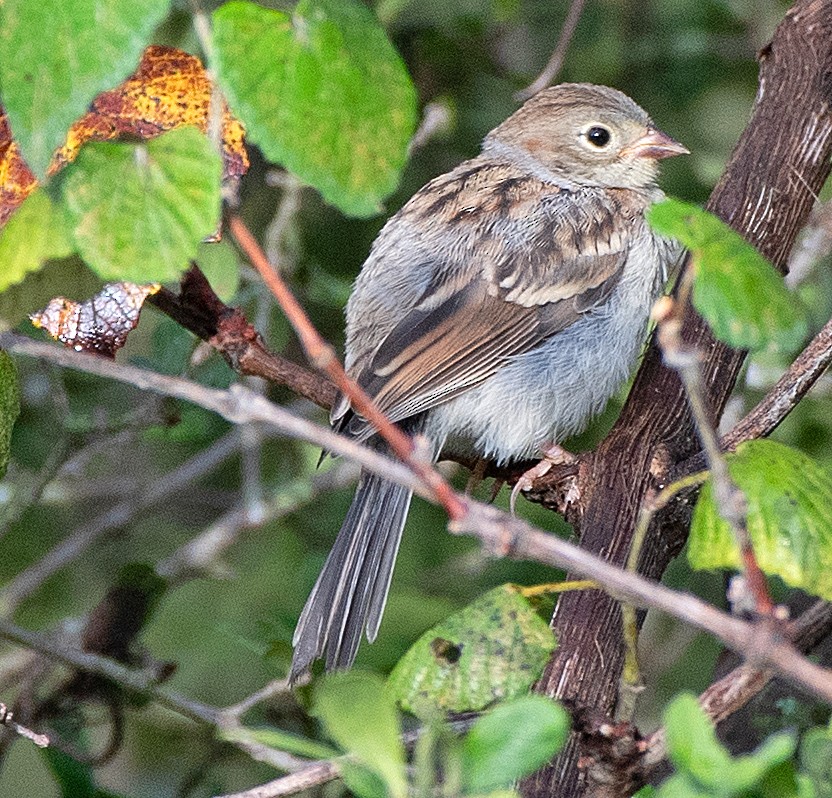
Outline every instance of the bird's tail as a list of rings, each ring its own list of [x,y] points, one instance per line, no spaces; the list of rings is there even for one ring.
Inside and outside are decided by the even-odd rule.
[[[411,491],[368,472],[362,471],[354,499],[333,546],[300,617],[293,638],[294,651],[290,677],[292,681],[308,670],[314,660],[324,656],[327,670],[348,668],[353,664],[363,630],[371,643],[376,637],[385,605],[403,529],[412,495]]]

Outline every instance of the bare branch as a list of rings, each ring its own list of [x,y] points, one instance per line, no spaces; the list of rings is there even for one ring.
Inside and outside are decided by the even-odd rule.
[[[13,713],[9,711],[5,704],[0,701],[0,725],[8,728],[20,736],[29,740],[39,747],[44,748],[50,746],[50,741],[48,735],[37,733],[22,724],[16,722],[13,718]]]
[[[340,774],[336,763],[331,761],[314,762],[303,769],[289,775],[244,791],[216,797],[220,798],[279,798],[286,796],[293,795],[316,786],[321,785],[338,778]]]
[[[720,611],[695,597],[666,588],[660,584],[617,567],[569,542],[535,529],[495,508],[458,497],[465,513],[450,522],[451,532],[476,535],[496,555],[532,560],[569,570],[597,582],[602,589],[616,598],[639,606],[659,609],[707,631],[754,664],[775,668],[784,676],[832,704],[832,674],[805,659],[774,630],[766,626],[744,622]],[[249,390],[236,386],[226,391],[206,388],[182,379],[146,371],[87,354],[73,352],[58,346],[38,343],[9,333],[0,335],[0,345],[14,353],[48,358],[61,364],[134,384],[138,387],[188,400],[220,414],[233,423],[261,422],[288,436],[313,443],[359,462],[363,467],[410,488],[423,497],[436,502],[436,497],[406,466],[328,430],[294,416]]]
[[[750,623],[731,616],[692,595],[676,591],[615,566],[567,541],[535,529],[519,519],[512,519],[496,508],[471,502],[465,518],[450,523],[450,530],[455,533],[471,534],[479,538],[489,551],[499,556],[531,560],[569,571],[593,580],[609,595],[637,606],[658,609],[708,632],[757,667],[773,667],[785,678],[797,684],[828,703],[832,703],[832,672],[812,663],[804,657],[774,629],[765,623]]]
[[[354,482],[357,472],[350,461],[342,460],[326,471],[285,486],[270,500],[259,505],[255,519],[247,506],[236,507],[215,521],[206,529],[156,566],[156,573],[170,582],[179,582],[192,576],[220,569],[220,559],[223,553],[235,543],[244,532],[255,527],[259,527],[297,511],[301,507],[309,504],[317,496]]]
[[[693,418],[710,471],[714,500],[719,514],[729,525],[740,553],[742,568],[742,580],[734,583],[742,585],[742,596],[738,596],[740,606],[755,610],[759,615],[774,617],[775,609],[767,587],[766,579],[757,561],[747,526],[747,503],[745,495],[733,480],[720,447],[704,388],[700,364],[701,354],[695,346],[684,344],[681,337],[681,316],[679,308],[688,302],[693,280],[693,264],[688,264],[682,279],[678,302],[667,296],[657,304],[654,314],[658,322],[658,340],[667,364],[677,371],[685,388]]]
[[[738,711],[763,690],[776,674],[770,670],[762,670],[746,663],[736,668],[706,689],[699,698],[700,706],[714,723],[718,723]],[[832,603],[818,601],[790,625],[791,639],[796,648],[806,654],[832,631]],[[644,760],[644,767],[648,773],[666,757],[665,729],[661,728],[648,737]]]
[[[761,401],[726,434],[720,440],[720,450],[733,451],[742,443],[768,436],[778,427],[811,389],[832,363],[832,320],[829,320],[794,361]],[[698,471],[706,467],[706,456],[701,452],[679,464],[673,471],[673,480]]]
[[[732,451],[743,442],[769,436],[797,405],[832,363],[832,320],[829,320],[762,400],[720,440],[720,447],[725,451]],[[697,455],[681,465],[678,470],[697,470],[696,465],[703,455]]]
[[[234,424],[263,423],[283,435],[305,441],[333,453],[347,457],[358,464],[410,488],[419,495],[429,499],[432,494],[406,466],[320,426],[297,416],[243,386],[235,385],[227,390],[208,388],[189,380],[161,374],[87,354],[73,351],[58,345],[39,342],[11,333],[0,333],[0,346],[11,353],[44,359],[59,365],[132,385],[136,388],[188,401],[214,412]]]
[[[116,528],[124,525],[139,512],[161,501],[212,470],[229,457],[237,449],[238,441],[236,433],[232,432],[215,442],[211,447],[202,451],[160,479],[154,479],[150,485],[143,486],[130,497],[80,527],[37,562],[19,574],[0,593],[0,614],[10,614],[24,598],[28,596],[53,574],[73,561],[104,535]],[[79,354],[53,345],[30,342],[36,346],[41,346],[75,355]],[[91,355],[85,355],[97,363],[108,363],[106,359]]]
[[[552,84],[560,71],[568,48],[584,9],[586,0],[571,0],[570,6],[555,48],[549,60],[540,75],[528,86],[515,94],[515,99],[519,101],[525,101],[543,89]]]
[[[198,267],[194,265],[183,277],[178,295],[164,288],[146,300],[182,326],[215,348],[238,373],[249,376],[261,377],[277,385],[286,386],[295,393],[325,408],[331,407],[336,395],[336,388],[326,379],[304,367],[268,350],[259,334],[239,309],[229,307],[220,301]]]
[[[253,758],[289,772],[302,769],[307,765],[306,761],[260,743],[252,732],[239,724],[236,719],[224,713],[221,709],[195,701],[175,691],[159,685],[154,672],[132,669],[110,658],[82,651],[66,645],[60,641],[22,628],[4,619],[0,619],[0,636],[17,644],[36,651],[46,657],[84,672],[98,675],[126,689],[150,696],[159,703],[192,720],[215,727],[219,732],[221,737],[245,752]]]

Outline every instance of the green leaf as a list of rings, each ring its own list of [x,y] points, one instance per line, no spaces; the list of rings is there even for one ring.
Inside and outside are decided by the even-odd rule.
[[[20,392],[18,372],[13,360],[5,351],[0,350],[0,479],[5,475],[10,457],[11,437],[14,425],[20,411]]]
[[[832,733],[828,727],[811,729],[804,734],[800,744],[800,761],[802,768],[806,775],[811,781],[818,798],[832,798]]]
[[[346,214],[365,217],[380,212],[380,202],[396,187],[416,120],[415,91],[404,65],[372,13],[358,0],[300,0],[291,13],[272,10],[238,0],[225,4],[212,15],[217,76],[232,110],[246,125],[248,138],[260,147],[268,159],[285,166]]]
[[[503,585],[488,592],[473,603],[426,632],[408,651],[396,665],[389,678],[394,695],[403,708],[418,714],[435,707],[446,712],[480,710],[498,700],[524,695],[541,673],[555,645],[554,634],[513,585]]]
[[[74,227],[73,234],[78,250],[96,273],[107,280],[124,280],[141,283],[175,279],[196,255],[200,241],[216,231],[219,219],[221,162],[207,138],[195,128],[183,127],[141,144],[106,142],[87,144],[70,167],[62,184],[63,199]]]
[[[45,759],[60,788],[62,798],[93,798],[96,788],[91,768],[86,764],[77,761],[66,754],[53,748],[42,749],[42,755]]]
[[[658,798],[716,798],[716,796],[724,798],[723,794],[710,789],[704,788],[697,783],[685,774],[675,774],[663,782],[657,793]]]
[[[718,741],[712,724],[701,708],[696,697],[689,693],[682,693],[675,697],[664,713],[668,754],[677,769],[692,776],[697,781],[707,787],[715,787],[726,779],[731,763],[731,758],[727,751]]]
[[[0,293],[0,329],[13,327],[28,319],[29,312],[46,306],[51,299],[60,296],[72,298],[81,298],[91,296],[101,289],[102,283],[78,256],[59,260],[48,261],[44,267],[37,271],[29,273],[23,281],[12,285]]]
[[[794,754],[797,746],[797,742],[794,733],[781,733],[770,736],[751,754],[735,758],[732,763],[728,780],[735,793],[739,794],[772,781],[780,781],[780,788],[776,795],[784,797],[796,794],[796,789],[794,771],[789,762]],[[781,765],[786,765],[781,772]]]
[[[69,126],[82,115],[95,96],[123,81],[135,68],[152,32],[168,12],[169,0],[74,0],[4,0],[0,5],[0,91],[13,133],[27,162],[38,178],[43,178],[54,151],[63,141]]]
[[[832,474],[810,457],[785,445],[767,440],[746,442],[726,458],[731,476],[745,494],[748,506],[747,526],[759,565],[766,574],[779,576],[786,583],[827,599],[832,599]],[[729,526],[718,514],[710,482],[704,486],[694,511],[688,549],[688,560],[697,569],[740,568],[740,555]]]
[[[373,771],[355,762],[345,759],[339,762],[339,767],[344,784],[351,793],[359,798],[388,798],[388,793],[384,781]]]
[[[478,720],[465,737],[462,748],[462,782],[470,792],[482,793],[509,786],[512,782],[536,770],[546,762],[561,748],[567,737],[570,726],[569,716],[561,707],[543,696],[528,695],[499,705]]]
[[[244,727],[243,729],[224,734],[222,738],[231,741],[236,739],[253,740],[271,748],[311,759],[332,759],[338,756],[338,752],[333,749],[314,740],[273,727],[266,727],[258,728]]]
[[[200,244],[196,258],[196,262],[220,300],[227,303],[234,297],[238,289],[240,280],[240,265],[236,250],[224,240],[217,242],[204,242]]]
[[[404,798],[407,793],[404,762],[404,750],[400,738],[400,725],[395,703],[387,685],[381,677],[357,671],[327,675],[316,692],[315,712],[321,719],[330,737],[344,750],[350,753],[383,780],[393,798]]]
[[[664,714],[669,756],[679,773],[675,779],[681,779],[672,791],[662,786],[660,796],[694,795],[730,797],[745,795],[752,790],[777,787],[774,794],[785,798],[799,794],[794,770],[789,761],[795,752],[796,740],[792,733],[772,735],[753,753],[733,759],[717,738],[712,724],[703,711],[694,695],[685,693],[674,698]],[[681,785],[687,783],[686,791],[681,791]]]
[[[36,189],[24,202],[11,217],[0,232],[0,291],[6,290],[9,286],[21,282],[28,273],[35,271],[47,260],[67,257],[74,249],[68,234],[65,215],[62,208],[54,204],[45,189]]]
[[[757,350],[771,346],[788,351],[800,346],[807,333],[806,317],[795,296],[788,291],[781,276],[776,269],[736,232],[715,216],[693,205],[669,198],[653,206],[648,213],[649,223],[658,233],[675,238],[691,251],[695,270],[693,294],[693,304],[708,323],[717,337],[735,348]]]

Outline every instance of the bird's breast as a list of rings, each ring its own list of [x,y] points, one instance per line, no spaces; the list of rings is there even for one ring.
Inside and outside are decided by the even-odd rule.
[[[501,462],[537,456],[541,446],[549,442],[559,443],[582,430],[593,415],[598,414],[631,373],[645,338],[650,309],[661,291],[665,269],[671,253],[665,241],[646,234],[633,242],[620,282],[603,305],[590,309],[576,322],[532,350],[514,358],[484,383],[430,411],[425,431],[433,440],[445,440],[445,452],[465,456],[481,456]]]

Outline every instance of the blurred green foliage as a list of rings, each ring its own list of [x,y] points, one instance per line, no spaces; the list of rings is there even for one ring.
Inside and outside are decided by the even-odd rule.
[[[21,358],[22,409],[12,438],[10,473],[0,485],[0,590],[62,541],[95,524],[111,507],[123,504],[129,511],[77,559],[51,577],[18,607],[13,617],[22,625],[43,630],[88,613],[111,588],[121,565],[160,562],[242,503],[254,510],[274,500],[293,510],[246,531],[209,574],[179,582],[165,593],[139,641],[155,659],[178,663],[169,685],[192,698],[219,706],[235,702],[287,670],[293,626],[347,509],[352,487],[309,492],[311,481],[342,465],[329,460],[316,472],[317,452],[304,445],[237,431],[203,410]],[[382,0],[372,5],[415,82],[419,108],[438,102],[449,121],[409,158],[398,188],[385,202],[384,213],[366,220],[348,219],[314,192],[289,183],[253,148],[251,170],[240,185],[240,213],[280,266],[320,331],[339,347],[343,336],[342,308],[351,283],[383,221],[426,181],[475,153],[484,134],[517,108],[513,95],[543,67],[557,39],[568,4],[542,0]],[[589,0],[559,79],[605,83],[624,90],[649,111],[658,125],[688,146],[693,155],[668,162],[661,182],[667,192],[697,203],[705,200],[749,115],[756,89],[755,53],[767,41],[788,5],[774,0]],[[559,576],[540,566],[489,559],[473,541],[449,536],[442,512],[417,500],[411,512],[384,622],[376,644],[360,649],[358,665],[386,674],[421,633],[499,583],[545,583]],[[166,709],[152,705],[127,715],[125,743],[113,761],[95,771],[96,785],[129,798],[200,797],[246,788],[275,774]],[[147,308],[119,359],[223,387],[235,379],[227,365],[154,308]],[[680,635],[677,626],[648,626],[641,643],[647,660],[655,660],[643,727],[658,722],[661,705],[684,684],[697,689],[708,683],[716,653],[712,641]],[[0,295],[2,324],[28,330],[25,315],[59,294],[82,300],[100,283],[76,258],[57,261]],[[298,362],[304,358],[286,322],[248,266],[235,275],[233,252],[214,264],[223,296],[241,307],[272,347]],[[832,410],[829,385],[821,384],[774,436],[832,466]],[[15,743],[0,769],[0,794],[55,798],[62,793],[47,764],[27,743]],[[295,697],[281,696],[251,714],[290,733],[324,739],[318,724],[307,714],[310,692],[302,688]],[[739,415],[761,396],[787,361],[771,353],[755,358],[729,412]],[[832,313],[832,291],[827,260],[810,268],[799,289],[816,330]],[[177,0],[152,40],[200,54],[188,2]],[[198,467],[227,435],[242,435],[238,447],[179,488],[143,506],[141,498],[167,484],[183,465]],[[576,451],[594,445],[611,426],[621,403],[616,399],[584,435],[566,445]],[[721,600],[717,580],[691,574],[680,559],[668,579]],[[522,502],[520,513],[557,534],[569,534],[562,519]],[[326,415],[279,388],[262,387],[270,397],[324,423]],[[467,475],[455,468],[454,479],[462,487]],[[285,11],[291,3],[262,3]],[[205,2],[206,14],[221,3]]]

